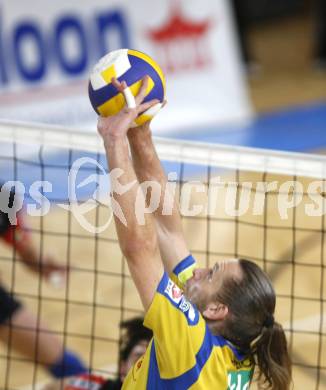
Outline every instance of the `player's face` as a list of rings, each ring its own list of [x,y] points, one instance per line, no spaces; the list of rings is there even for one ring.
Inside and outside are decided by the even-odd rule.
[[[120,375],[120,379],[123,381],[127,374],[130,368],[135,364],[137,360],[145,354],[147,347],[149,343],[147,340],[143,340],[134,346],[134,347],[131,351],[127,359],[121,363]]]
[[[197,306],[200,311],[204,310],[207,304],[215,300],[215,295],[223,285],[223,281],[227,278],[234,277],[241,277],[241,271],[239,263],[237,259],[229,260],[218,262],[211,268],[198,268],[194,270],[192,278],[187,281],[185,288],[185,294],[188,299]]]

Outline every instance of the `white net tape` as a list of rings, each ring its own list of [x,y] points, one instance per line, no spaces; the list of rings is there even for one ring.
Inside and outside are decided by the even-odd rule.
[[[232,169],[240,168],[245,171],[264,172],[324,179],[326,175],[326,157],[319,155],[276,151],[235,146],[229,146],[218,144],[211,144],[163,138],[156,138],[156,147],[159,155],[162,160],[179,162]],[[54,147],[69,148],[91,152],[104,152],[101,138],[95,133],[72,130],[61,127],[20,122],[0,121],[0,140],[5,141],[14,141],[29,144],[40,144]]]

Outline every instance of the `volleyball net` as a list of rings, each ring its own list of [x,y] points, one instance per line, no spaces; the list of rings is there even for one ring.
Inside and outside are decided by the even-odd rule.
[[[162,139],[156,139],[156,146],[169,178],[177,182],[185,234],[191,251],[201,266],[210,266],[220,259],[240,257],[252,259],[271,276],[277,295],[276,318],[285,328],[293,361],[294,388],[322,389],[326,379],[326,332],[325,309],[326,288],[324,247],[326,200],[326,158],[322,156],[280,152]],[[104,375],[115,375],[119,346],[119,322],[143,313],[139,299],[120,251],[112,219],[112,213],[109,203],[109,186],[106,161],[101,141],[97,134],[73,132],[63,128],[45,127],[23,123],[1,122],[0,127],[0,181],[18,183],[16,189],[24,199],[24,207],[34,242],[41,254],[50,253],[70,269],[66,284],[59,289],[27,271],[22,267],[14,250],[2,244],[0,260],[1,283],[37,315],[40,322],[48,325],[47,331],[60,336],[66,346],[79,353],[91,369]],[[14,351],[9,344],[0,346],[0,389],[36,388],[37,384],[51,380],[38,364]]]

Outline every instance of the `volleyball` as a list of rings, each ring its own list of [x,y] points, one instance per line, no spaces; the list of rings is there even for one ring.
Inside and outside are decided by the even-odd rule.
[[[125,105],[125,99],[122,93],[118,92],[111,82],[113,77],[117,78],[120,82],[125,81],[134,96],[136,96],[140,88],[144,76],[148,75],[149,79],[146,96],[143,102],[147,102],[153,99],[158,99],[160,102],[139,115],[135,120],[133,126],[138,126],[152,119],[159,111],[165,98],[165,77],[159,65],[148,55],[139,51],[127,49],[120,49],[107,54],[98,61],[90,73],[88,90],[90,102],[97,114],[105,117],[114,115],[120,111]]]

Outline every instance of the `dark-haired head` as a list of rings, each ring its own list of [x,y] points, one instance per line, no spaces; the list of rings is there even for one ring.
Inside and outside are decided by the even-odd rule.
[[[119,373],[120,371],[120,377],[122,381],[130,369],[133,365],[145,352],[150,340],[153,336],[152,331],[145,327],[144,328],[143,321],[144,321],[143,317],[137,317],[126,321],[123,321],[120,325],[121,331],[122,329],[120,344],[119,364],[120,366]]]

